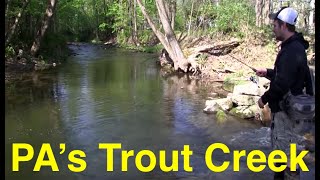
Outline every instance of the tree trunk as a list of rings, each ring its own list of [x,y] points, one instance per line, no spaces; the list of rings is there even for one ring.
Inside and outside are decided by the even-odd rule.
[[[140,0],[136,0],[144,16],[147,20],[149,25],[168,53],[171,59],[173,60],[174,64],[174,69],[177,70],[181,69],[184,72],[188,72],[188,68],[191,63],[192,70],[196,73],[197,69],[196,64],[193,62],[188,62],[188,61],[184,56],[179,44],[171,27],[170,20],[169,22],[169,18],[167,15],[165,7],[163,0],[156,0],[156,4],[160,19],[164,30],[164,34],[161,33],[156,27],[150,17],[147,13],[144,6],[142,4]]]
[[[308,3],[304,3],[303,6],[303,10],[301,14],[302,14],[303,22],[304,22],[303,27],[305,32],[309,32],[309,21],[310,11],[308,7],[309,7],[309,4]]]
[[[48,0],[48,6],[46,10],[46,12],[43,19],[42,24],[40,28],[37,32],[35,39],[31,48],[31,55],[35,56],[38,52],[40,48],[41,41],[43,38],[46,32],[46,31],[50,24],[50,21],[55,10],[56,4],[58,0]]]
[[[137,28],[137,17],[136,6],[136,2],[137,4],[136,0],[134,0],[133,7],[133,26],[134,24],[133,33],[133,39],[135,44],[138,45],[139,45],[137,31],[138,31]]]
[[[311,0],[310,5],[311,10],[310,14],[308,18],[309,18],[309,29],[312,31],[314,31],[315,24],[314,26],[315,18],[315,0]]]
[[[187,60],[184,55],[178,42],[171,26],[168,15],[166,12],[165,5],[163,0],[156,0],[157,9],[159,14],[162,25],[165,33],[165,37],[164,41],[168,43],[168,49],[166,49],[169,55],[173,61],[174,63],[174,69],[176,70],[180,69],[185,73],[189,71],[188,67],[191,65],[193,71],[196,72],[197,70],[197,66],[194,60]]]
[[[263,0],[256,0],[255,10],[256,14],[256,25],[257,27],[261,27],[262,17],[262,12]]]
[[[7,17],[8,13],[10,0],[6,0],[5,3],[5,34],[9,28],[9,21]]]
[[[5,45],[6,46],[10,43],[11,39],[15,33],[16,28],[19,24],[20,21],[19,21],[21,17],[29,2],[29,0],[25,0],[22,7],[20,11],[15,19],[15,21],[13,25],[11,27],[7,33],[6,31],[5,38],[6,38]]]
[[[174,31],[175,25],[175,20],[176,12],[176,8],[177,4],[175,3],[178,3],[174,0],[172,1],[171,2],[171,26]]]
[[[95,21],[94,23],[95,31],[95,38],[98,42],[99,38],[99,27],[98,29],[99,25],[98,12],[98,8],[96,6],[96,0],[94,0],[92,1],[93,5],[92,3],[94,14],[93,12]]]
[[[10,4],[11,0],[6,0],[5,3],[5,18],[7,18],[9,7],[9,2]]]
[[[219,6],[219,1],[221,0],[213,0],[213,3],[217,6]]]
[[[52,31],[55,35],[56,31],[57,33],[56,20],[58,20],[58,18],[56,18],[56,13],[54,13],[52,17]]]
[[[171,0],[168,0],[167,3],[164,3],[165,8],[165,12],[169,20],[169,21],[171,25]],[[161,20],[160,21],[161,23]]]
[[[192,17],[194,4],[194,1],[192,1],[191,12],[189,18],[188,31],[188,33],[187,33],[189,37],[190,33],[191,25],[192,21]]]
[[[263,13],[263,21],[265,25],[271,24],[269,23],[270,21],[269,16],[271,9],[271,0],[264,0]]]

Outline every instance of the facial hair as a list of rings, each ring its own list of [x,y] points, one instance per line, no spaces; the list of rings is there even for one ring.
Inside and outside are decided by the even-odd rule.
[[[281,41],[285,40],[284,39],[282,35],[280,34],[277,36],[275,33],[276,40]]]

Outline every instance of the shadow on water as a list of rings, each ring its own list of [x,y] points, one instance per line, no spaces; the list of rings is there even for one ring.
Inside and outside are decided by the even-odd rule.
[[[105,50],[88,44],[72,45],[75,55],[70,57],[65,65],[54,70],[45,72],[36,78],[29,78],[22,82],[6,86],[6,97],[5,101],[6,111],[5,123],[6,145],[6,179],[56,179],[60,178],[75,179],[189,179],[272,179],[272,172],[267,168],[259,173],[253,173],[248,169],[244,158],[240,163],[240,172],[234,172],[232,168],[233,159],[231,154],[224,154],[220,151],[214,152],[212,160],[215,164],[220,165],[226,160],[231,161],[229,168],[221,173],[215,173],[209,170],[205,161],[205,154],[208,147],[213,143],[222,143],[228,146],[230,151],[243,149],[248,152],[254,149],[259,149],[266,153],[270,152],[269,128],[244,120],[229,116],[225,122],[216,121],[214,115],[202,113],[206,98],[213,92],[224,94],[220,84],[212,84],[206,87],[198,81],[186,76],[173,76],[162,78],[159,71],[154,62],[158,55],[133,52],[119,49],[109,49]],[[37,156],[42,143],[50,143],[59,166],[59,172],[52,172],[51,167],[43,167],[39,173],[32,172],[36,160],[35,156],[31,162],[20,162],[20,172],[11,172],[12,143],[23,142],[30,143],[34,148]],[[114,172],[106,172],[106,151],[98,148],[99,143],[121,143],[123,150],[134,150],[134,157],[128,157],[128,172],[121,172],[122,161],[121,150],[114,150]],[[140,150],[151,150],[157,158],[155,170],[144,174],[136,168],[135,157]],[[68,153],[76,148],[86,153],[85,161],[87,166],[85,171],[78,173],[72,173],[68,168]],[[168,167],[172,160],[172,150],[178,150],[178,171],[166,173],[159,168],[159,150],[166,150],[166,163]],[[193,153],[190,157],[190,164],[193,168],[193,172],[185,172],[183,156],[179,152],[183,150],[184,146],[188,144]],[[66,152],[60,155],[59,143],[66,143]],[[142,164],[147,167],[150,162],[147,157],[142,157]]]

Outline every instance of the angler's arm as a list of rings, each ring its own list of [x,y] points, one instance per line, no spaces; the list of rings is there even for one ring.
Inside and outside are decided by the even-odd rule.
[[[274,78],[275,74],[273,69],[267,69],[267,71],[266,78],[270,80]]]
[[[261,98],[264,105],[268,102],[275,102],[280,100],[289,90],[290,85],[293,83],[295,75],[296,75],[297,64],[295,63],[287,63],[290,62],[289,60],[294,58],[295,54],[282,53],[281,58],[281,62],[280,60],[277,66],[277,75],[274,71],[270,71],[270,75],[272,76],[273,75],[269,90],[264,93]]]

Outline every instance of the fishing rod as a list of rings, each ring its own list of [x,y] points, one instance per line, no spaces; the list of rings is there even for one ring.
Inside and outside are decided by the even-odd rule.
[[[241,63],[248,67],[255,72],[258,70],[254,68],[243,62],[237,58],[236,58],[233,56],[229,54],[226,55],[228,55],[236,60]]]

